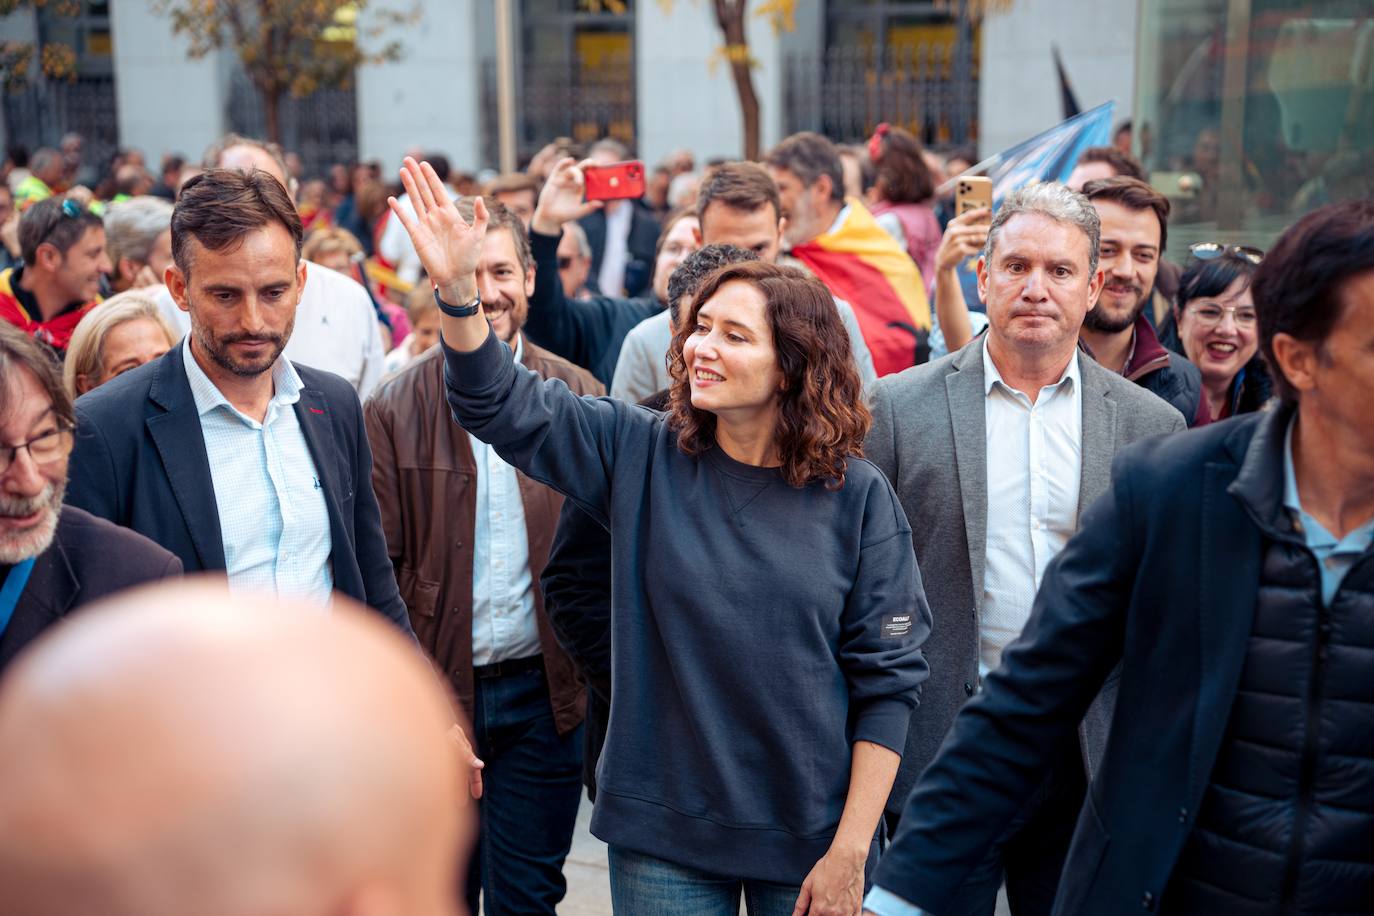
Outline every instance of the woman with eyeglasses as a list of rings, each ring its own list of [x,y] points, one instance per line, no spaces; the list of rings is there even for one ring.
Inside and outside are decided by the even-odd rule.
[[[1259,249],[1202,242],[1190,248],[1195,259],[1181,278],[1172,317],[1177,327],[1160,335],[1166,345],[1182,353],[1201,370],[1204,392],[1214,421],[1257,410],[1270,398],[1271,382],[1262,359],[1258,354],[1258,324],[1249,286],[1263,255]]]

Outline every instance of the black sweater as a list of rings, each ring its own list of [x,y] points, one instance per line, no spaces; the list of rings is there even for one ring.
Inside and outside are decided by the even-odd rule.
[[[592,832],[608,843],[709,872],[797,885],[829,847],[846,801],[853,741],[867,740],[901,753],[910,716],[928,668],[919,648],[931,626],[906,520],[888,481],[867,460],[851,459],[843,488],[788,487],[778,469],[742,465],[715,448],[698,459],[684,454],[662,415],[608,398],[578,398],[557,380],[546,381],[514,363],[509,349],[492,336],[473,353],[446,352],[449,403],[458,422],[526,474],[563,492],[612,532],[613,703],[605,749],[600,764]]]

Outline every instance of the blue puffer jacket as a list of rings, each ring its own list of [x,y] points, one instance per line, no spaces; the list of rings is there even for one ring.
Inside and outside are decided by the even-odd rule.
[[[1269,530],[1253,627],[1233,709],[1197,821],[1177,865],[1161,910],[1170,914],[1227,914],[1231,916],[1374,913],[1374,557],[1367,553],[1349,570],[1329,608],[1322,606],[1318,562],[1296,532]]]

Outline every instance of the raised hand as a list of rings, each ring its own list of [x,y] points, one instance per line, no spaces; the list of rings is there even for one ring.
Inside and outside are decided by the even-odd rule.
[[[389,206],[408,234],[426,273],[448,303],[459,305],[470,301],[476,294],[475,275],[487,226],[488,214],[481,197],[474,201],[474,220],[470,225],[458,211],[433,168],[427,163],[417,163],[412,157],[406,157],[400,176],[414,211],[414,216],[393,197],[388,199]]]
[[[564,157],[557,162],[541,190],[531,224],[532,230],[547,235],[557,235],[565,223],[579,219],[604,205],[601,201],[583,202],[585,183],[582,169],[590,160],[577,164],[572,157]]]
[[[976,256],[982,249],[986,241],[991,220],[991,211],[985,208],[968,211],[952,219],[947,226],[936,254],[935,260],[937,271],[951,271],[956,269],[964,259]]]

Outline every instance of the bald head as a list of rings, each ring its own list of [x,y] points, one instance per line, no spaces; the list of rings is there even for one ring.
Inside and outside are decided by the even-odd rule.
[[[378,618],[336,597],[332,613],[268,599],[233,600],[221,586],[183,583],[129,594],[71,619],[12,666],[0,691],[0,916],[70,916],[98,912],[105,916],[326,916],[400,914],[447,916],[458,912],[460,864],[472,828],[462,807],[464,770],[448,733],[456,718],[445,692],[415,649]]]
[[[203,162],[204,168],[224,168],[248,172],[259,169],[271,175],[290,191],[292,187],[283,153],[277,145],[232,133],[223,137],[206,150]]]

